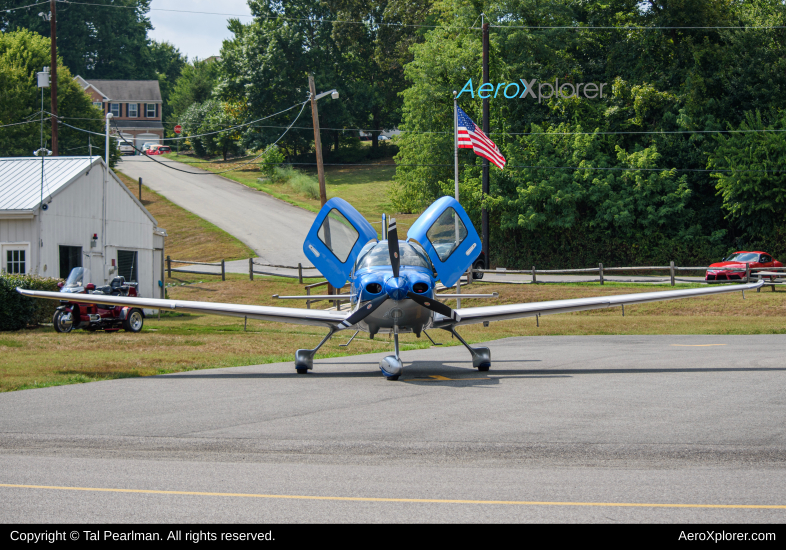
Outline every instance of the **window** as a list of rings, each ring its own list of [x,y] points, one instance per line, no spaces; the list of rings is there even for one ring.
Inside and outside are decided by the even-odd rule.
[[[27,247],[3,247],[5,258],[4,267],[6,272],[10,274],[26,274],[27,272],[26,266],[27,252]]]
[[[119,117],[120,115],[120,104],[116,103],[111,103],[110,106],[110,111],[114,118],[115,117]]]
[[[93,101],[92,104],[94,106],[102,109],[103,111],[103,102],[101,101]]]
[[[138,117],[138,104],[134,103],[131,103],[127,104],[127,116],[130,117],[134,118]]]
[[[59,277],[62,279],[66,279],[69,275],[72,269],[78,267],[82,267],[82,248],[77,246],[59,246]]]
[[[127,282],[138,282],[138,251],[133,251],[117,250],[118,258],[118,275],[123,276]]]
[[[353,248],[356,241],[358,240],[359,234],[346,218],[337,210],[337,209],[333,208],[323,222],[318,232],[318,236],[320,239],[343,264],[346,261]]]
[[[156,104],[146,104],[146,117],[149,118],[155,118],[157,115],[157,108]]]
[[[464,240],[468,233],[466,228],[456,212],[453,208],[447,208],[439,217],[429,229],[426,234],[428,238],[438,255],[441,261],[445,262],[452,253]]]

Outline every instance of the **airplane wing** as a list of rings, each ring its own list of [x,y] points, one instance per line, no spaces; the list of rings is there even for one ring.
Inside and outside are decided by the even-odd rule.
[[[736,285],[728,285],[712,288],[702,288],[598,297],[516,304],[455,309],[460,319],[459,323],[449,318],[437,314],[434,324],[435,328],[473,324],[490,321],[499,321],[527,317],[579,311],[660,301],[695,297],[758,289],[765,283],[761,279],[755,283]]]
[[[28,290],[17,287],[17,292],[26,296],[56,300],[64,300],[81,303],[112,305],[156,309],[164,311],[175,311],[229,316],[277,322],[331,327],[335,327],[345,319],[349,313],[345,311],[329,311],[309,309],[246,305],[240,304],[219,303],[112,296],[91,294],[65,294],[57,292],[36,291]]]

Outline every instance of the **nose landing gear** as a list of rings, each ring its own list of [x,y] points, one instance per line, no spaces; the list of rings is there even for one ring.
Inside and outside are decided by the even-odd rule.
[[[382,359],[379,364],[379,367],[385,377],[390,381],[394,381],[398,380],[403,371],[403,364],[399,356],[398,325],[394,325],[394,335],[395,355],[387,356]]]

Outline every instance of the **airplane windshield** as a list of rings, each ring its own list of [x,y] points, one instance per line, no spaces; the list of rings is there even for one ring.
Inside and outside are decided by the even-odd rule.
[[[356,269],[378,266],[391,266],[390,256],[388,248],[387,241],[379,242],[365,254],[361,253]],[[399,241],[399,249],[402,266],[425,267],[423,268],[432,269],[425,252],[417,250],[412,244]]]

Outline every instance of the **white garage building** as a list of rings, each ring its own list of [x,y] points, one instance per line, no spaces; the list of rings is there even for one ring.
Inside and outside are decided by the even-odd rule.
[[[139,282],[139,294],[145,297],[164,298],[164,246],[165,230],[158,227],[156,220],[107,166],[101,157],[46,157],[43,162],[39,157],[0,158],[0,269],[10,273],[32,273],[48,277],[65,278],[73,267],[85,267],[91,270],[93,282],[97,285],[108,284],[114,276],[121,275],[128,281]]]

